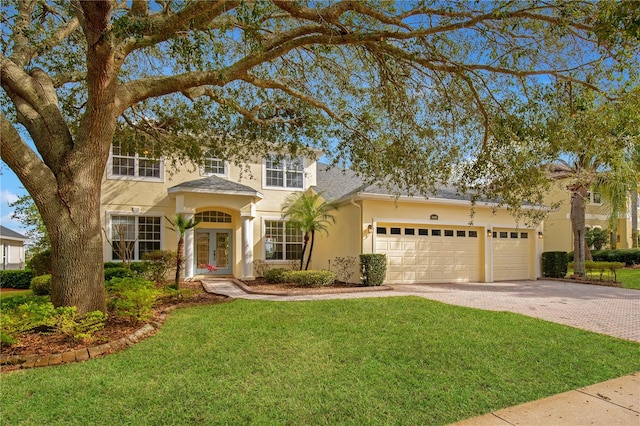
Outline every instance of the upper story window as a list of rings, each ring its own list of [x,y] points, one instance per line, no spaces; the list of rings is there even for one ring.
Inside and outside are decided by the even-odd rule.
[[[596,191],[589,191],[587,195],[587,199],[589,203],[594,204],[602,204],[602,196],[600,192]]]
[[[303,162],[301,158],[292,159],[288,157],[279,160],[276,156],[270,156],[265,161],[265,186],[269,187],[286,188],[297,188],[302,189],[304,184],[303,181],[304,173]]]
[[[201,165],[201,174],[206,175],[216,175],[227,176],[227,165],[225,161],[214,156],[212,152],[208,151],[205,154],[203,161]]]
[[[136,150],[134,145],[126,146],[120,142],[114,142],[112,145],[110,164],[108,171],[108,178],[117,178],[139,180],[162,181],[162,162],[159,156],[154,155],[153,146],[146,149]]]

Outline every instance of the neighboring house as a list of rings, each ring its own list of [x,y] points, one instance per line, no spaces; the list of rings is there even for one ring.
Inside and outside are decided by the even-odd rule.
[[[555,203],[560,203],[559,208],[550,212],[544,223],[544,251],[573,251],[573,236],[570,215],[571,208],[570,204],[571,198],[571,193],[562,181],[558,181],[553,187],[546,199],[546,204],[551,205]],[[610,232],[609,220],[611,209],[598,191],[590,191],[586,203],[585,221],[587,230],[594,228],[599,228]],[[619,216],[617,220],[616,245],[618,249],[632,248],[632,219],[631,210],[632,202],[627,202],[628,210]]]
[[[112,150],[103,183],[101,218],[112,245],[105,241],[105,261],[118,260],[119,251],[112,248],[124,243],[131,249],[133,260],[139,260],[145,252],[161,249],[176,250],[177,234],[167,229],[164,217],[182,213],[200,221],[199,226],[185,234],[185,277],[210,274],[205,265],[214,264],[218,268],[214,275],[233,276],[240,279],[254,279],[254,260],[266,261],[270,266],[289,266],[301,257],[303,233],[288,226],[282,218],[281,206],[290,193],[311,190],[321,193],[326,199],[337,203],[336,224],[330,227],[328,236],[318,235],[313,252],[312,268],[327,269],[336,256],[358,256],[362,253],[385,253],[388,257],[388,283],[490,281],[513,279],[535,279],[540,275],[539,262],[542,246],[539,230],[518,225],[506,210],[489,203],[476,203],[471,225],[472,202],[449,191],[442,191],[432,198],[389,195],[382,187],[365,184],[348,170],[331,169],[311,158],[288,158],[281,161],[274,157],[254,161],[241,176],[240,169],[216,158],[208,158],[201,167],[189,172],[188,167],[168,173],[162,161],[122,152],[117,145]]]
[[[29,238],[25,236],[1,225],[0,226],[0,244],[2,251],[2,258],[0,266],[1,270],[18,269],[22,269],[25,265],[25,251],[24,244]]]

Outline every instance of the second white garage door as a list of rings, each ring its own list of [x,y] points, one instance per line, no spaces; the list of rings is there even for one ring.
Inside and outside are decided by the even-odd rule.
[[[494,229],[493,236],[493,261],[494,281],[513,280],[522,280],[531,279],[531,255],[532,237],[531,232],[525,232],[521,230],[513,229]]]
[[[376,232],[376,253],[383,253],[387,255],[388,262],[387,269],[387,283],[426,283],[449,282],[468,282],[481,281],[481,230],[467,227],[447,227],[391,225],[378,224]]]

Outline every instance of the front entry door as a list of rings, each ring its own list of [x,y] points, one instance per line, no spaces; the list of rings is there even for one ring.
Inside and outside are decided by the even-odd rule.
[[[196,263],[195,268],[197,274],[232,274],[232,263],[231,234],[231,230],[221,230],[199,229],[196,232],[195,244],[196,242]],[[215,265],[218,269],[214,272],[210,272],[206,265]]]

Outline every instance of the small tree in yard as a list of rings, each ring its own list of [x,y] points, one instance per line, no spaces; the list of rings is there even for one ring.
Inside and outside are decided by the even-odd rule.
[[[320,194],[301,193],[303,194],[293,194],[289,196],[283,205],[283,217],[288,220],[290,225],[300,229],[304,234],[304,240],[300,262],[300,270],[302,270],[306,250],[310,240],[309,250],[305,270],[307,270],[310,263],[316,231],[320,231],[328,234],[328,225],[335,222],[335,217],[327,212],[336,208],[331,204],[322,200]]]
[[[176,254],[176,272],[174,286],[177,291],[179,289],[179,285],[182,267],[184,260],[184,236],[187,230],[194,228],[199,222],[192,219],[186,219],[183,214],[177,213],[173,220],[165,216],[165,219],[171,224],[168,228],[178,233],[179,237]]]

